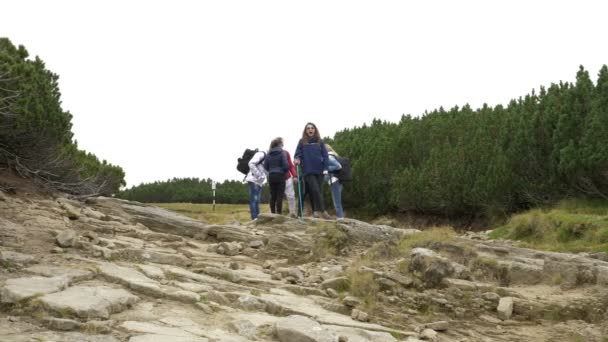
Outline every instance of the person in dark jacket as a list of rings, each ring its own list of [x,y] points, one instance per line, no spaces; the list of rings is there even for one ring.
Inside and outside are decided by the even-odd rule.
[[[282,214],[282,205],[285,188],[285,174],[290,168],[282,148],[282,138],[279,137],[272,140],[270,146],[267,156],[264,162],[264,167],[267,171],[269,175],[270,197],[270,209],[272,213]]]
[[[329,159],[327,150],[324,143],[320,137],[320,134],[315,124],[309,122],[305,126],[302,136],[297,146],[294,156],[294,164],[302,166],[304,178],[306,184],[306,188],[309,193],[312,202],[313,216],[317,218],[322,217],[326,219],[331,218],[325,210],[322,193],[323,177],[328,174]]]

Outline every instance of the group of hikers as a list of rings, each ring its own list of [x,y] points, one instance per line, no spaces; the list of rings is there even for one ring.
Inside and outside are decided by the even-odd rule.
[[[325,208],[323,197],[323,185],[326,181],[330,186],[332,198],[336,214],[336,219],[340,220],[344,219],[344,213],[341,196],[343,185],[338,175],[342,168],[337,154],[329,144],[324,143],[315,124],[308,122],[305,127],[296,149],[293,161],[289,152],[283,148],[283,139],[279,137],[272,140],[268,151],[251,151],[253,154],[248,161],[245,155],[239,159],[239,163],[247,161],[247,171],[245,179],[248,184],[251,219],[256,220],[260,212],[259,206],[261,195],[262,186],[267,180],[270,188],[270,212],[276,214],[282,214],[283,195],[287,198],[290,216],[294,218],[298,217],[294,183],[297,183],[300,203],[300,215],[304,215],[303,198],[308,197],[311,204],[313,218],[332,219]],[[239,164],[238,169],[243,172]]]

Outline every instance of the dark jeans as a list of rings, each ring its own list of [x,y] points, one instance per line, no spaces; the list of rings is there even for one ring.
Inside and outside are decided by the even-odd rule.
[[[284,174],[280,173],[272,173],[269,175],[270,197],[270,209],[272,213],[282,214],[282,207],[283,197],[285,190],[285,179]]]
[[[312,206],[313,212],[319,211],[321,212],[325,211],[322,193],[323,179],[323,174],[310,174],[305,176],[306,190],[309,191],[310,198],[312,202]]]

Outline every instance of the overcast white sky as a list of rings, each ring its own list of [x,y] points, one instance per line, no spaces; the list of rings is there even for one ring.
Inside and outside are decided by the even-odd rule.
[[[39,56],[51,71],[58,74],[64,109],[73,113],[73,131],[80,147],[125,169],[128,186],[176,177],[212,178],[219,181],[243,178],[234,166],[245,147],[267,148],[272,138],[282,136],[292,154],[306,122],[314,122],[323,136],[332,136],[337,131],[371,122],[375,118],[397,122],[403,114],[420,115],[426,110],[470,103],[475,109],[483,104],[506,104],[510,99],[527,94],[534,88],[562,80],[573,81],[580,63],[590,70],[594,83],[600,66],[608,63],[607,25],[605,18],[608,7],[605,1],[355,1],[250,1],[128,1],[7,0],[1,2],[0,36],[10,38],[14,45],[24,45],[32,56]]]

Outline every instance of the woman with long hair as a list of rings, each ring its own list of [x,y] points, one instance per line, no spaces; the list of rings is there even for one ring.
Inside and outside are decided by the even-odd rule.
[[[306,189],[309,193],[312,203],[313,217],[317,218],[322,217],[326,219],[331,218],[325,210],[322,193],[323,179],[324,175],[328,174],[329,159],[327,150],[318,130],[316,125],[309,122],[305,126],[302,136],[297,146],[294,156],[294,165],[302,165],[303,174],[306,185]]]

